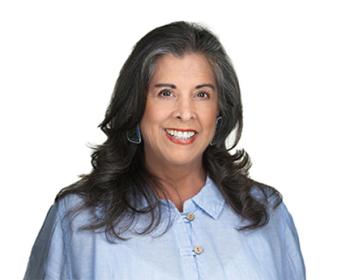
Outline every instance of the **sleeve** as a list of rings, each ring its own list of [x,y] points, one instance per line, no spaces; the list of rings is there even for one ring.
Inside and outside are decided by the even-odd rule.
[[[298,234],[292,217],[284,203],[282,201],[282,210],[285,228],[284,226],[284,234],[286,250],[286,267],[284,268],[285,274],[285,279],[292,280],[302,280],[306,279],[306,274],[304,261],[301,250]]]
[[[62,220],[60,216],[59,203],[57,202],[50,207],[43,224],[33,245],[25,273],[24,280],[33,280],[64,279],[68,279],[65,274],[66,266],[65,249],[64,251],[65,241],[64,229],[62,227]]]

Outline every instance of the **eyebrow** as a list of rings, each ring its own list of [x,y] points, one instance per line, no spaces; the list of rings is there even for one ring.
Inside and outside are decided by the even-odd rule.
[[[164,83],[159,83],[154,86],[155,87],[169,87],[175,89],[176,89],[176,85],[172,84]],[[199,89],[203,87],[209,87],[213,89],[214,90],[215,90],[215,86],[211,84],[205,83],[207,84],[201,84],[196,86],[195,89]]]

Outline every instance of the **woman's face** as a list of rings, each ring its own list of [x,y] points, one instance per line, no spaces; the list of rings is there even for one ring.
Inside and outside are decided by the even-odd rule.
[[[144,144],[145,157],[146,163],[156,166],[181,165],[181,166],[201,163],[202,155],[215,134],[216,118],[219,112],[217,87],[211,66],[204,55],[196,53],[190,53],[180,57],[176,57],[170,54],[164,55],[158,58],[155,65],[155,71],[148,87],[145,111],[140,124],[141,131]]]

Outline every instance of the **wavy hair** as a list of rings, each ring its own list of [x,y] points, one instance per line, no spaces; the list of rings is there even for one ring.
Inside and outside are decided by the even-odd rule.
[[[103,144],[90,147],[94,150],[91,156],[92,171],[88,174],[79,175],[80,179],[74,183],[60,190],[54,202],[69,194],[77,194],[83,198],[83,203],[68,213],[76,213],[85,209],[100,209],[103,213],[102,217],[97,217],[81,228],[83,230],[92,230],[103,229],[109,239],[114,237],[120,240],[127,240],[121,234],[129,229],[138,215],[151,215],[150,223],[137,234],[149,234],[161,223],[160,201],[155,190],[163,190],[160,179],[145,168],[143,143],[137,145],[128,141],[126,133],[133,133],[144,113],[147,91],[157,58],[168,53],[180,57],[187,53],[200,53],[206,57],[213,69],[218,87],[219,108],[222,119],[221,125],[216,128],[214,144],[207,147],[203,155],[203,165],[206,172],[217,186],[227,202],[237,214],[250,222],[237,230],[253,230],[268,223],[268,200],[273,195],[275,208],[282,200],[280,193],[274,188],[249,178],[251,163],[249,156],[244,149],[237,149],[233,156],[230,152],[237,144],[240,139],[243,125],[240,89],[236,74],[229,58],[219,40],[207,27],[194,23],[177,21],[158,27],[148,33],[138,41],[120,71],[104,119],[98,126],[108,137]],[[263,199],[258,199],[251,193],[254,186],[263,192]],[[235,138],[231,147],[226,147],[228,136],[234,132]],[[147,201],[146,207],[138,208],[136,203],[142,200]],[[123,231],[116,229],[126,221]]]

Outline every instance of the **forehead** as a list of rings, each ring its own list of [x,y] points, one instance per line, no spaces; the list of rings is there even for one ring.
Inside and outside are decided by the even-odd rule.
[[[211,65],[208,60],[203,54],[197,53],[187,53],[179,57],[172,54],[166,54],[159,57],[155,61],[153,74],[151,79],[151,83],[157,81],[161,80],[174,79],[180,79],[178,80],[187,79],[185,80],[194,79],[203,82],[210,82],[214,83],[215,81],[214,73]]]

